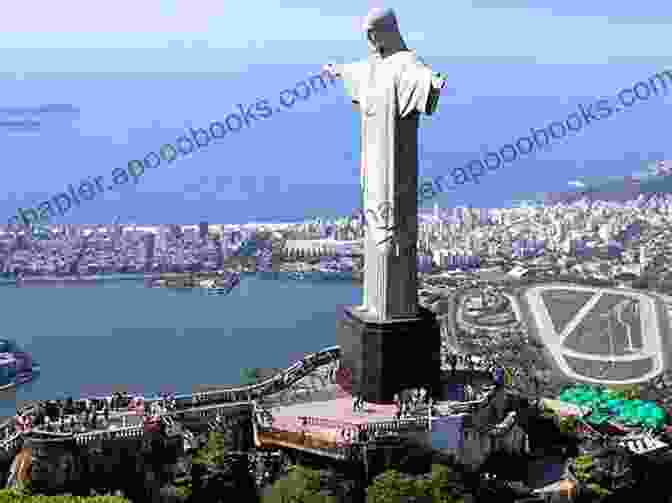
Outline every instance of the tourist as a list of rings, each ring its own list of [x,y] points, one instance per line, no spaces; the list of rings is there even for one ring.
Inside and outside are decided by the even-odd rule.
[[[365,400],[364,402],[363,395],[359,394],[357,396],[357,400],[356,407],[358,412],[360,412],[364,410]]]
[[[471,384],[468,384],[466,385],[465,386],[465,397],[466,401],[472,401],[473,399],[473,386],[472,388]]]
[[[45,417],[45,412],[44,407],[40,404],[38,408],[37,413],[35,419],[35,424],[36,426],[40,426],[44,423]]]
[[[457,355],[453,352],[451,352],[448,357],[449,363],[451,367],[451,371],[452,375],[455,375],[456,371],[457,363]]]

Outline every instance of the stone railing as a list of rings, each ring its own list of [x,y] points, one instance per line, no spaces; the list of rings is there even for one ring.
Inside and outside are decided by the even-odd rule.
[[[419,417],[417,418],[403,419],[387,421],[375,422],[361,425],[360,429],[374,435],[378,434],[393,433],[416,429],[428,430],[430,425],[430,421],[428,417]]]
[[[23,434],[20,432],[18,432],[8,438],[0,443],[0,447],[4,450],[9,451],[13,450],[16,446]]]
[[[74,437],[78,444],[86,444],[97,439],[111,440],[125,438],[134,438],[141,437],[144,432],[144,426],[141,425],[113,430],[92,432],[75,435]]]
[[[336,429],[359,429],[360,425],[353,423],[311,416],[300,416],[297,418],[297,422],[300,426],[305,420],[305,424],[309,426],[316,426],[321,428]]]
[[[143,425],[138,425],[108,430],[90,431],[82,433],[66,433],[48,432],[35,428],[30,432],[40,435],[44,435],[51,438],[63,437],[66,438],[75,438],[79,444],[85,444],[93,440],[100,439],[111,439],[128,438],[142,436],[144,431]],[[172,411],[162,414],[163,417],[169,417],[186,413],[196,409],[203,417],[216,413],[220,410],[225,410],[229,409],[233,406],[248,406],[249,402],[243,402],[232,404],[223,404],[200,407],[178,411]],[[0,450],[11,451],[16,447],[19,438],[23,436],[24,432],[17,432],[0,442]]]
[[[182,394],[174,396],[177,405],[176,410],[171,412],[184,411],[200,406],[219,403],[234,406],[250,398],[257,398],[261,396],[280,392],[319,368],[333,363],[340,358],[340,347],[334,346],[307,355],[293,365],[268,379],[262,382],[255,384],[189,394]],[[14,434],[17,420],[13,417],[0,424],[0,438],[8,439]],[[23,414],[31,414],[36,412],[38,404],[32,404],[23,410]],[[158,397],[148,397],[143,399],[146,404],[160,403],[162,399]],[[90,399],[109,403],[109,397],[88,397]],[[75,403],[83,402],[79,398]],[[123,407],[117,410],[123,411]],[[102,409],[97,412],[102,413]]]
[[[335,346],[307,355],[289,368],[262,382],[251,385],[175,396],[177,408],[161,415],[174,416],[202,408],[201,415],[207,416],[210,410],[248,404],[250,399],[263,395],[277,393],[295,383],[320,367],[334,363],[340,358],[340,347]],[[0,438],[5,438],[0,443],[0,449],[8,449],[13,447],[21,433],[15,433],[16,425],[16,418],[11,418],[0,424]],[[87,442],[89,438],[97,438],[105,434],[111,434],[113,438],[120,438],[124,433],[119,432],[131,431],[135,427],[103,432],[91,432],[74,435],[83,442]],[[23,410],[24,415],[36,412],[37,405],[32,405]],[[151,404],[157,402],[162,402],[160,398],[151,397],[144,399],[144,403]],[[95,397],[95,399],[108,401],[108,397]]]
[[[176,405],[178,410],[184,407],[191,407],[201,404],[216,402],[240,402],[246,399],[258,399],[263,396],[279,393],[305,377],[320,367],[332,364],[340,358],[341,351],[339,346],[333,346],[311,354],[307,355],[293,365],[277,374],[261,382],[250,385],[236,387],[175,396]]]
[[[200,406],[164,412],[158,415],[161,417],[169,417],[178,418],[186,414],[197,412],[200,417],[207,417],[212,415],[216,415],[220,412],[230,410],[235,407],[250,408],[251,406],[250,402],[246,401],[244,402],[224,403]]]
[[[9,418],[0,425],[0,438],[6,439],[12,436],[15,432],[16,425],[15,418]]]
[[[374,422],[362,424],[358,424],[311,416],[299,416],[297,419],[296,428],[300,429],[303,425],[335,430],[349,430],[356,434],[363,431],[373,435],[384,433],[391,433],[416,429],[429,429],[429,421],[428,417],[418,417],[395,420]],[[278,429],[277,424],[271,429]],[[267,428],[261,426],[262,430]]]

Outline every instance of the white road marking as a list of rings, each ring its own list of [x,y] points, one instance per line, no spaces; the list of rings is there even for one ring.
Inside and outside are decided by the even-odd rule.
[[[632,352],[632,353],[637,352],[641,349],[635,349],[632,344],[631,327],[629,323],[625,323],[622,318],[623,311],[624,307],[631,304],[631,302],[627,300],[619,303],[616,307],[616,316],[617,320],[621,325],[625,327],[629,346],[626,350]],[[637,303],[634,303],[634,306],[637,306]],[[636,307],[634,310],[636,314]]]
[[[596,292],[595,288],[579,286],[555,285],[544,285],[531,288],[526,293],[526,298],[531,308],[542,339],[565,374],[570,378],[589,382],[600,383],[605,381],[580,375],[572,371],[564,360],[563,355],[574,356],[585,361],[611,361],[610,357],[583,354],[572,351],[562,346],[562,342],[588,313],[590,309],[584,306],[575,317],[562,332],[562,337],[558,337],[548,310],[543,301],[541,293],[547,290],[565,290],[569,289],[585,292]],[[633,384],[649,380],[662,372],[662,342],[655,309],[655,304],[652,298],[641,293],[614,289],[599,289],[588,303],[592,308],[603,294],[611,294],[624,296],[639,302],[642,339],[641,354],[613,357],[615,361],[634,361],[641,360],[644,354],[654,357],[653,370],[637,378],[614,381],[624,384]]]
[[[602,296],[602,292],[597,292],[576,314],[572,320],[568,323],[562,331],[560,335],[561,344],[567,338],[594,307],[598,302]],[[550,312],[549,315],[550,318]]]

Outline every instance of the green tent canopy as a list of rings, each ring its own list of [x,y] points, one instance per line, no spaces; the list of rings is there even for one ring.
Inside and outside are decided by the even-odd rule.
[[[563,401],[582,406],[586,406],[591,409],[591,413],[587,420],[588,422],[596,425],[603,424],[611,420],[630,426],[643,426],[656,429],[663,428],[667,422],[667,412],[654,402],[637,399],[633,400],[626,400],[621,392],[607,389],[601,386],[578,385],[564,389],[557,398]]]

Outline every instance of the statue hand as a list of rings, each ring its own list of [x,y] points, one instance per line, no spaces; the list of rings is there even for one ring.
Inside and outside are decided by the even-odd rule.
[[[327,72],[330,75],[335,78],[339,78],[342,76],[341,71],[341,65],[340,65],[333,63],[329,63],[323,66],[323,72]]]
[[[440,73],[434,73],[432,76],[432,87],[437,90],[441,91],[444,87],[446,83],[447,79],[446,79],[445,75],[444,75]]]

